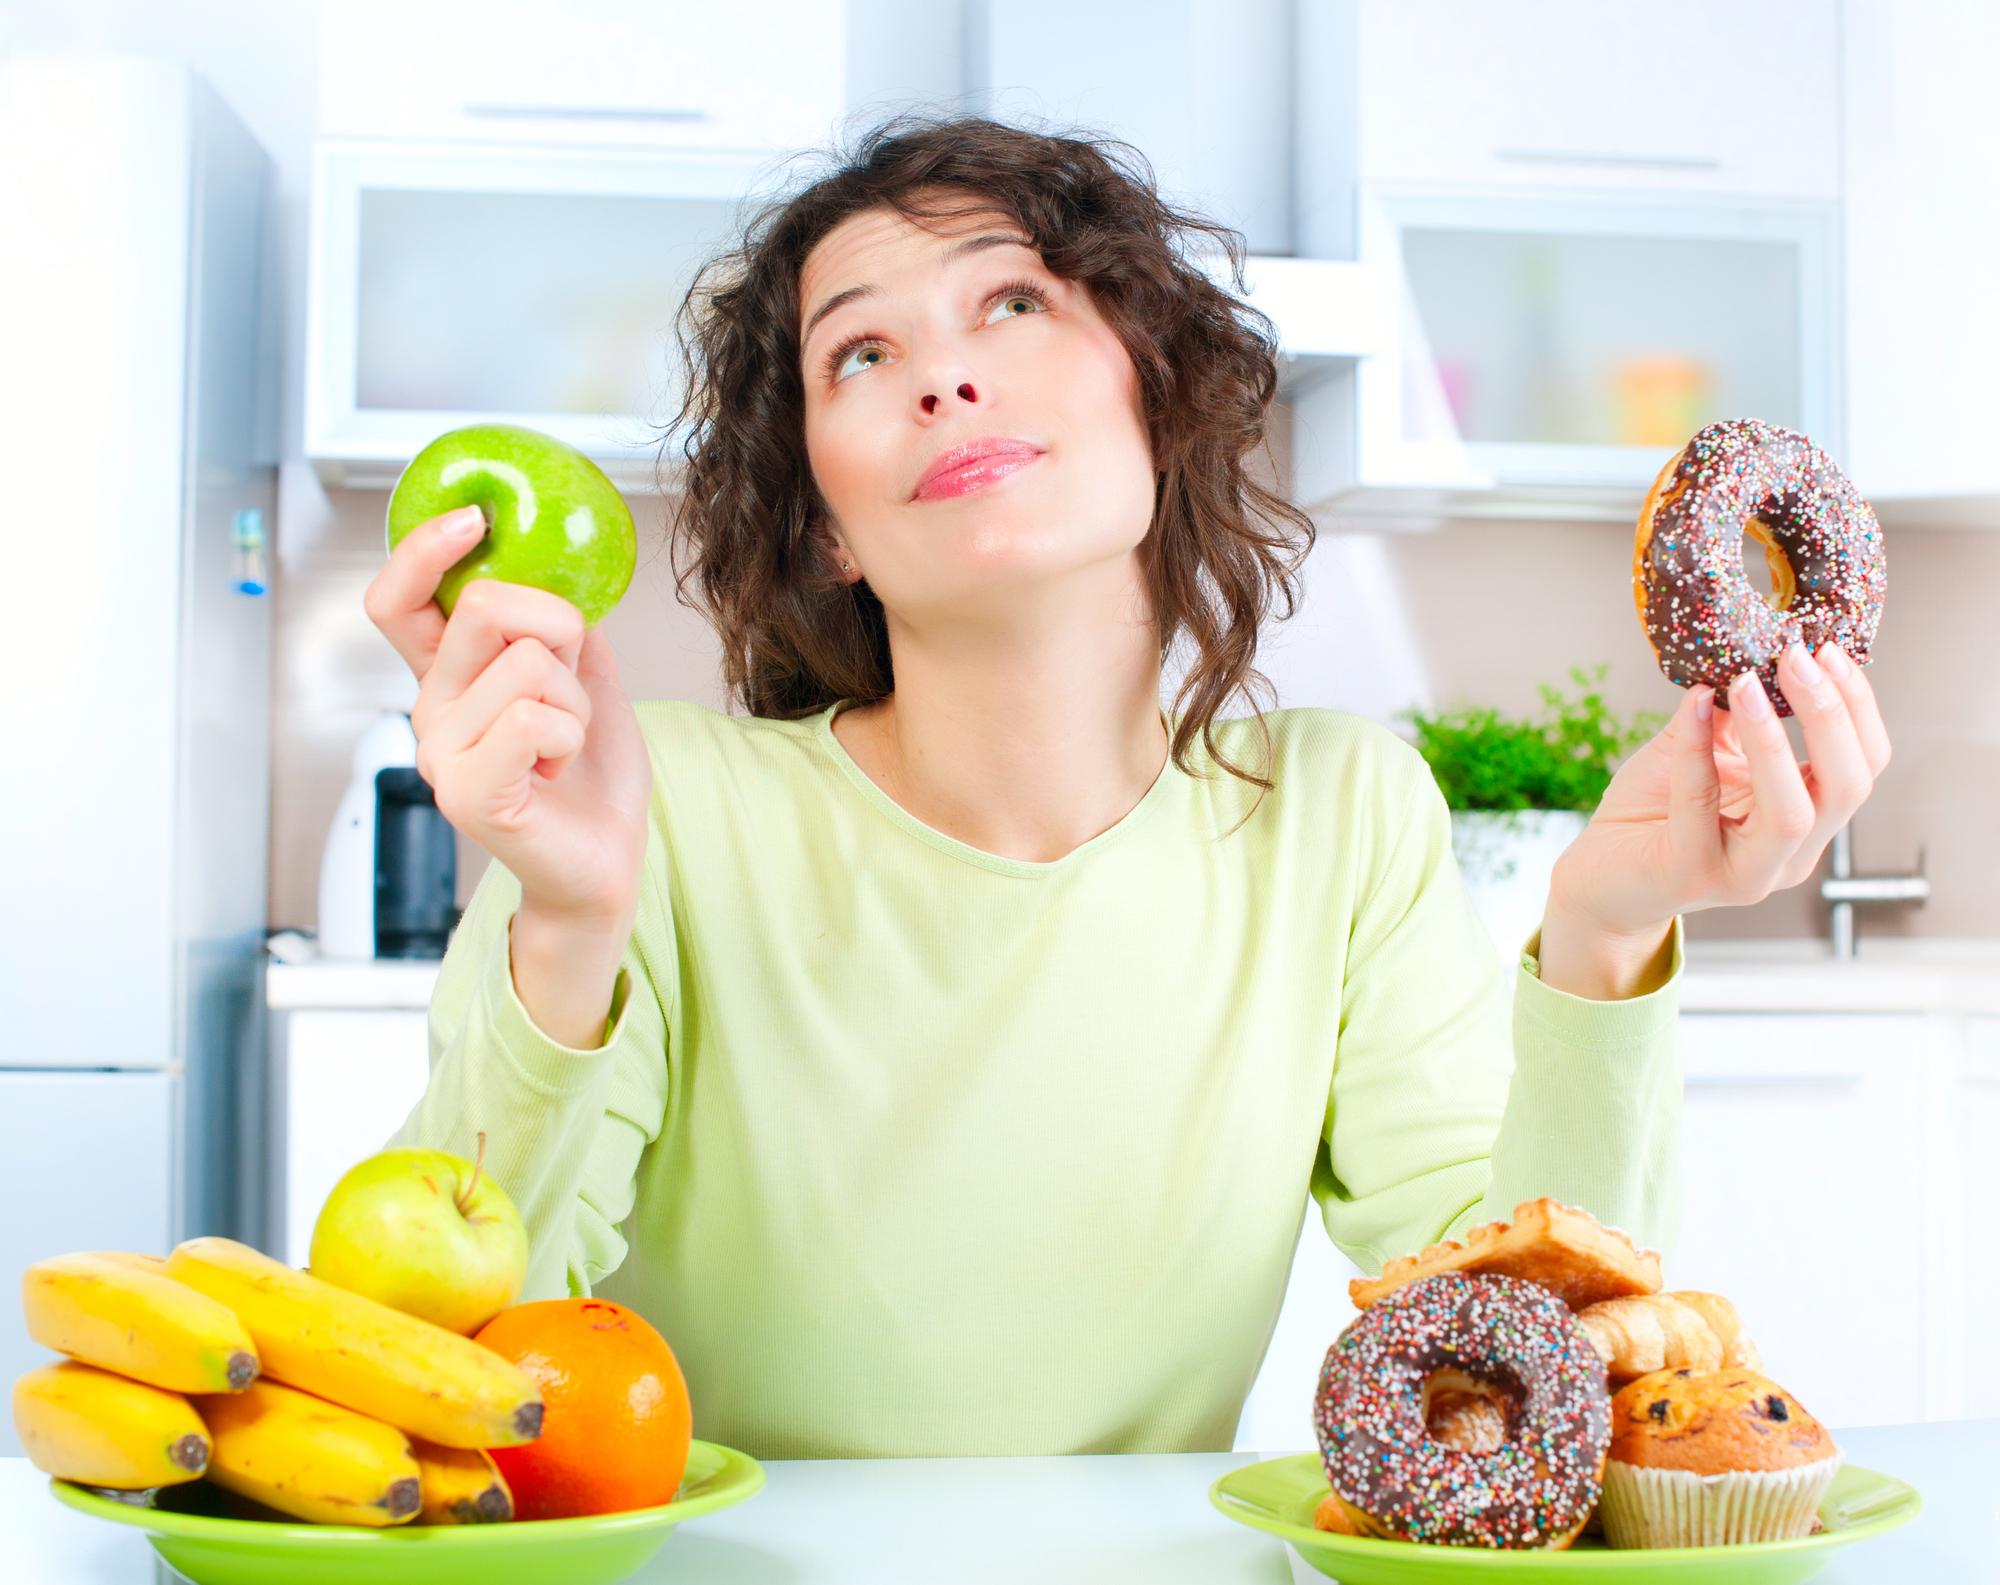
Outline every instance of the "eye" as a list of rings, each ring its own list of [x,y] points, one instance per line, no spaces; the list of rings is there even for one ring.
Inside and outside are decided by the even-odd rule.
[[[889,361],[888,351],[878,343],[864,342],[845,350],[836,358],[833,379],[840,380],[870,368],[877,367]]]
[[[1003,289],[983,322],[989,325],[1011,318],[1022,317],[1046,311],[1047,303],[1045,296],[1040,290],[1023,283]]]

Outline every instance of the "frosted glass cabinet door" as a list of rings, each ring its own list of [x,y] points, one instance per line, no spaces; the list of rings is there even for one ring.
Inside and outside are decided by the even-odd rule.
[[[634,414],[657,418],[674,389],[672,326],[694,272],[719,247],[736,213],[731,200],[571,193],[523,193],[374,189],[360,193],[356,403],[359,408],[520,414]]]
[[[1467,442],[1678,447],[1698,428],[1720,417],[1753,417],[1788,427],[1799,426],[1799,244],[1780,240],[1606,236],[1410,227],[1402,236],[1405,275],[1443,397],[1459,432]],[[1424,423],[1423,405],[1406,402],[1406,426]]]
[[[0,1271],[11,1284],[32,1261],[77,1250],[106,1249],[165,1254],[172,1234],[173,1079],[163,1073],[65,1073],[0,1071]],[[24,1371],[53,1357],[28,1339],[18,1303],[11,1296],[0,1307],[0,1380],[9,1383]],[[10,1419],[0,1419],[0,1457],[22,1453]]]
[[[1361,255],[1399,283],[1398,344],[1394,356],[1364,360],[1356,372],[1361,484],[1491,488],[1585,487],[1641,490],[1696,429],[1721,418],[1756,418],[1805,432],[1839,456],[1838,327],[1833,211],[1813,204],[1732,205],[1536,196],[1502,198],[1377,189],[1363,197]]]
[[[474,422],[515,421],[550,432],[610,466],[622,483],[650,488],[665,423],[677,412],[681,382],[675,321],[696,271],[726,248],[746,194],[765,161],[754,154],[323,143],[315,153],[305,444],[324,476],[356,487],[388,486],[414,454],[445,430]]]

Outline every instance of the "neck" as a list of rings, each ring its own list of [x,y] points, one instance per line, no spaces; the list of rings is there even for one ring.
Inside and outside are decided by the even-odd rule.
[[[836,716],[834,734],[860,767],[897,804],[930,828],[995,856],[1052,863],[1117,823],[1144,797],[1164,766],[1168,742],[1160,712],[1158,639],[1135,556],[1107,570],[1113,585],[1059,590],[1001,615],[888,616],[896,688],[889,698]]]

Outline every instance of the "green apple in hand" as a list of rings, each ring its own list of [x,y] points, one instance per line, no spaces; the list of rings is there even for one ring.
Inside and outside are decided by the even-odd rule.
[[[309,1259],[313,1276],[467,1336],[514,1302],[525,1279],[529,1257],[529,1238],[518,1211],[498,1184],[482,1170],[485,1136],[480,1134],[480,1163],[435,1150],[391,1149],[368,1158],[345,1173],[324,1204],[313,1231]]]
[[[435,598],[448,616],[466,583],[480,577],[539,587],[571,601],[593,626],[615,606],[629,585],[636,560],[636,536],[630,511],[606,475],[580,451],[550,436],[521,426],[484,423],[448,432],[423,449],[402,473],[389,503],[386,534],[391,551],[418,524],[458,507],[478,504],[487,517],[488,532],[478,545],[444,574]]]

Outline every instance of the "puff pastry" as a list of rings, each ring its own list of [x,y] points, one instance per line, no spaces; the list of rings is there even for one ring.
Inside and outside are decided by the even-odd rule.
[[[1546,1197],[1517,1206],[1512,1222],[1496,1222],[1470,1229],[1461,1241],[1447,1241],[1385,1264],[1378,1278],[1352,1280],[1349,1297],[1359,1310],[1412,1281],[1443,1272],[1510,1276],[1535,1282],[1557,1294],[1573,1310],[1580,1311],[1603,1300],[1658,1292],[1663,1285],[1659,1254],[1637,1248],[1625,1233],[1603,1225],[1587,1212]]]

